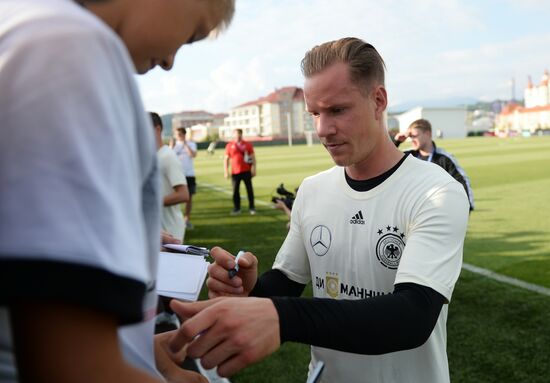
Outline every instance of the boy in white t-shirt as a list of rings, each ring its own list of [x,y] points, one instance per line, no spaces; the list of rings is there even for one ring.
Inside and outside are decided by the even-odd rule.
[[[163,204],[161,224],[162,228],[176,238],[183,241],[185,234],[185,223],[181,208],[181,204],[187,202],[190,196],[185,175],[182,170],[178,159],[174,152],[168,146],[163,143],[162,136],[163,125],[160,116],[154,112],[150,112],[153,125],[158,149],[157,154],[160,174],[163,199]]]
[[[160,196],[155,144],[151,124],[143,108],[134,73],[144,73],[158,65],[169,71],[178,47],[204,38],[213,30],[223,28],[232,19],[234,0],[123,0],[97,1],[48,0],[1,0],[0,5],[0,113],[2,120],[0,152],[0,382],[118,382],[205,381],[199,375],[178,368],[176,355],[166,349],[162,336],[153,344],[154,316],[157,304],[155,285],[160,233]]]
[[[306,179],[301,184],[293,207],[290,229],[271,269],[257,279],[257,258],[250,252],[240,257],[237,275],[232,278],[227,271],[235,266],[235,258],[223,249],[215,248],[210,252],[215,262],[209,269],[209,297],[235,296],[244,298],[222,298],[188,304],[173,303],[172,308],[189,319],[183,325],[173,346],[190,341],[188,355],[201,358],[205,368],[217,367],[221,376],[229,375],[275,351],[284,341],[294,341],[312,345],[310,371],[320,362],[325,362],[320,382],[392,382],[449,383],[446,347],[446,324],[448,304],[461,269],[463,244],[468,218],[469,204],[464,188],[440,167],[401,153],[390,139],[385,124],[387,101],[384,62],[373,46],[357,38],[345,38],[316,46],[307,52],[302,62],[302,70],[306,78],[304,92],[307,109],[313,118],[318,136],[337,166]],[[311,281],[314,299],[299,297]]]

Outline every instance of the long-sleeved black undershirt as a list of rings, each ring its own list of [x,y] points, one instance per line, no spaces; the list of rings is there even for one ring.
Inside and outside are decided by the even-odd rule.
[[[442,307],[446,300],[441,294],[428,287],[412,283],[395,284],[393,294],[358,300],[337,300],[325,298],[299,298],[306,286],[289,279],[282,271],[274,269],[262,274],[250,295],[271,298],[278,312],[279,317],[281,342],[293,341],[348,352],[373,355],[410,349],[418,347],[426,342],[433,330]],[[398,163],[382,175],[368,180],[353,180],[346,173],[346,181],[355,191],[367,191],[377,186],[395,172],[405,159],[405,154]]]
[[[342,351],[363,354],[380,354],[415,348],[426,342],[434,327],[445,299],[441,294],[428,287],[412,283],[396,284],[393,294],[358,300],[337,300],[325,298],[299,298],[306,285],[292,281],[280,270],[274,269],[262,274],[250,295],[271,298],[278,312],[279,317],[281,342],[293,341]]]

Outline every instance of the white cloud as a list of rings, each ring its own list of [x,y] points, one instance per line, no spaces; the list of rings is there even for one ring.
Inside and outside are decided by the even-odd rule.
[[[542,75],[545,64],[550,62],[550,52],[541,48],[550,45],[550,34],[543,36],[529,36],[506,42],[493,44],[484,44],[474,49],[448,51],[442,52],[434,57],[425,67],[423,74],[427,92],[437,96],[446,97],[454,95],[461,96],[471,96],[491,98],[509,98],[511,94],[511,79],[515,77],[516,87],[516,96],[521,98],[526,84],[527,75],[534,72],[537,76]],[[416,81],[409,75],[410,82]]]
[[[531,73],[537,79],[546,66],[550,65],[550,34],[525,34],[514,20],[489,18],[488,13],[478,2],[457,0],[416,0],[412,2],[400,0],[375,1],[371,0],[348,0],[344,1],[322,0],[238,0],[235,19],[229,29],[215,41],[202,42],[182,49],[172,73],[162,73],[155,71],[140,81],[145,103],[164,113],[186,109],[204,109],[215,112],[226,111],[231,107],[260,97],[279,87],[303,84],[299,64],[306,50],[319,43],[347,36],[357,36],[374,44],[385,59],[388,69],[388,85],[391,102],[429,99],[452,96],[489,97],[509,97],[510,91],[506,83],[512,77],[516,77],[517,95],[522,92],[526,76]],[[523,9],[545,7],[546,1],[526,0]],[[511,27],[505,29],[507,37],[498,36],[503,31],[494,31],[495,21]],[[501,8],[506,6],[509,14],[516,6],[503,2]]]

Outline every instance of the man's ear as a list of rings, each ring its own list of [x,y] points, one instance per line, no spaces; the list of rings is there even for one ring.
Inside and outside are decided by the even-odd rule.
[[[378,120],[382,120],[384,117],[384,112],[387,107],[387,93],[385,87],[382,85],[377,85],[374,90],[373,94],[374,100],[376,104],[375,113],[375,118]]]

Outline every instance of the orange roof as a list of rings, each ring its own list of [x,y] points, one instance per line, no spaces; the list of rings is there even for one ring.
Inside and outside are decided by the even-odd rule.
[[[239,108],[241,107],[257,105],[259,104],[258,100],[253,100],[255,101],[250,101],[239,105],[234,108]]]
[[[550,111],[550,105],[538,106],[528,108],[522,107],[516,104],[510,104],[505,106],[500,114],[503,115],[509,115],[513,114],[517,111],[519,113],[532,113],[546,111]]]
[[[520,107],[522,106],[516,103],[510,103],[506,105],[505,105],[502,110],[500,114],[503,115],[513,114],[515,110],[522,108]]]
[[[303,90],[295,86],[288,86],[276,90],[268,94],[267,96],[261,97],[256,100],[246,102],[235,107],[236,108],[263,104],[266,103],[277,103],[281,98],[285,94],[292,94],[291,98],[295,100],[302,99],[303,97]]]
[[[550,105],[546,105],[542,106],[538,106],[527,108],[521,108],[517,111],[520,113],[528,113],[546,111],[550,111]]]

